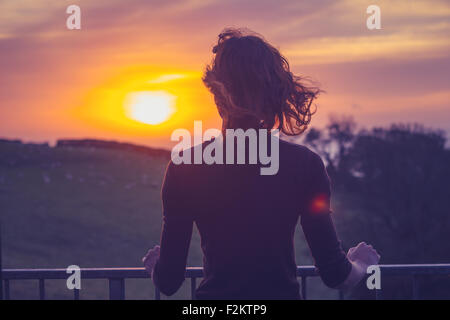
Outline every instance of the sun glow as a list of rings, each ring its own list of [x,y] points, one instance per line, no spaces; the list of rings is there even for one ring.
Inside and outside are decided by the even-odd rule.
[[[165,91],[141,91],[139,92],[133,92],[127,95],[125,101],[125,108],[127,116],[132,119],[146,124],[155,125],[162,123],[168,120],[175,111],[175,96],[172,95]]]
[[[93,128],[128,139],[137,138],[165,139],[167,142],[174,129],[191,126],[194,120],[202,119],[208,127],[220,127],[220,120],[217,113],[212,96],[204,86],[201,80],[202,72],[189,70],[176,70],[164,67],[158,68],[145,66],[136,66],[119,72],[88,92],[78,106],[73,109],[73,115]]]

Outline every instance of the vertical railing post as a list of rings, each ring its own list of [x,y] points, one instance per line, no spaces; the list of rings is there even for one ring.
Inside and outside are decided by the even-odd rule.
[[[192,300],[196,300],[196,279],[197,278],[193,277],[191,279],[191,298]]]
[[[382,290],[380,289],[375,289],[375,300],[382,300],[383,298],[382,294]]]
[[[155,285],[155,300],[161,300],[160,291]]]
[[[109,281],[109,294],[110,300],[124,300],[125,298],[125,283],[124,278],[110,278]]]
[[[0,222],[0,300],[3,300],[3,284],[2,259],[2,231],[1,233],[2,226],[1,219]]]
[[[74,300],[79,300],[80,298],[80,290],[75,288],[73,291],[74,293]]]
[[[418,300],[419,298],[419,281],[417,275],[413,275],[412,278],[412,295],[413,300]]]
[[[307,300],[307,278],[306,276],[302,276],[301,279],[301,285],[302,299]]]
[[[39,299],[41,300],[45,300],[45,281],[42,277],[42,279],[39,279]]]
[[[4,299],[6,300],[10,300],[10,283],[8,279],[5,279],[4,282],[4,291],[5,289],[4,295]]]

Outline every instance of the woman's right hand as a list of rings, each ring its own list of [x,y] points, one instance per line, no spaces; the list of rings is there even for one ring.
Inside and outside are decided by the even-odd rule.
[[[158,261],[160,254],[160,246],[155,244],[154,248],[150,249],[147,253],[142,259],[142,261],[148,273],[152,276],[153,271],[157,261]]]
[[[380,255],[378,253],[371,245],[367,245],[365,242],[361,242],[355,247],[350,248],[347,254],[347,258],[352,262],[357,264],[363,268],[366,272],[368,266],[373,265],[377,265],[380,259]]]
[[[367,268],[371,265],[377,265],[380,259],[380,255],[378,253],[371,245],[367,245],[365,242],[361,242],[356,246],[349,249],[347,256],[352,265],[352,269],[349,275],[345,281],[338,287],[341,289],[347,289],[353,287],[359,283],[364,277],[367,273]]]

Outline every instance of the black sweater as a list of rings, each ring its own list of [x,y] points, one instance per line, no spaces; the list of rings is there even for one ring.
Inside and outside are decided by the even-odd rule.
[[[160,256],[154,271],[154,283],[166,296],[175,293],[184,281],[187,256],[194,222],[199,230],[204,258],[204,279],[196,290],[197,299],[300,299],[299,286],[296,275],[296,265],[294,251],[294,233],[299,219],[317,268],[325,284],[333,288],[342,283],[350,273],[351,265],[343,251],[332,220],[330,206],[330,182],[321,158],[305,147],[279,140],[279,170],[276,175],[268,176],[260,175],[259,165],[227,165],[185,164],[175,165],[172,161],[168,165],[162,189],[163,209],[163,223]]]

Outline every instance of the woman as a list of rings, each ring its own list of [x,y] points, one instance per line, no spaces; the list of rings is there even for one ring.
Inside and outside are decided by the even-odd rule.
[[[204,258],[204,279],[195,292],[198,299],[300,299],[294,252],[294,232],[299,219],[319,273],[325,284],[333,288],[347,288],[355,285],[363,278],[369,265],[377,264],[380,257],[372,247],[363,243],[349,250],[347,256],[343,251],[332,220],[330,206],[330,182],[320,157],[305,147],[279,140],[279,169],[276,175],[259,175],[259,165],[179,164],[169,163],[162,188],[163,210],[163,227],[160,246],[156,246],[142,259],[155,284],[163,294],[170,295],[176,292],[184,280],[187,256],[194,222],[198,226]],[[214,96],[219,113],[223,120],[223,129],[278,129],[286,135],[297,135],[305,131],[313,113],[310,106],[319,93],[318,89],[305,86],[303,80],[291,73],[286,59],[260,36],[234,29],[226,29],[219,36],[218,44],[212,49],[215,55],[211,65],[206,68],[203,81]]]

